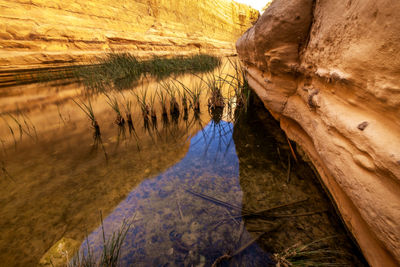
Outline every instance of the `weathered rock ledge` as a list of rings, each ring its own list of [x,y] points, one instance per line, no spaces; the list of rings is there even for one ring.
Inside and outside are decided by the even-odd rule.
[[[284,129],[290,139],[294,140],[315,166],[349,230],[353,235],[371,266],[398,266],[400,262],[400,61],[400,2],[393,0],[348,0],[344,1],[326,0],[275,0],[254,26],[237,41],[237,49],[239,56],[247,68],[249,83]]]
[[[108,51],[128,51],[133,52],[139,57],[150,57],[154,55],[185,55],[201,52],[225,54],[234,53],[234,41],[258,18],[259,12],[246,5],[239,4],[231,0],[214,1],[206,0],[172,0],[168,1],[154,0],[125,0],[121,1],[101,0],[90,0],[86,1],[74,0],[18,0],[12,1],[0,0],[0,72],[5,71],[9,72],[18,69],[52,68],[75,63],[88,63],[94,56],[101,55]]]

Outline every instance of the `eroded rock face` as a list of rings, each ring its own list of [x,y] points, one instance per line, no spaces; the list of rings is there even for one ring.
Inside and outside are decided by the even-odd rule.
[[[284,129],[290,139],[296,141],[315,166],[338,208],[345,223],[356,239],[371,266],[398,266],[400,259],[400,81],[400,2],[395,0],[350,0],[342,1],[328,0],[324,1],[302,0],[275,0],[255,25],[237,41],[237,50],[241,59],[247,67],[249,83]]]
[[[186,55],[192,53],[204,52],[233,53],[234,49],[234,41],[258,18],[258,11],[230,0],[217,1],[201,0],[197,1],[187,0],[172,0],[168,1],[154,0],[126,0],[122,1],[100,0],[67,0],[63,1],[51,0],[18,0],[12,1],[0,0],[0,70],[6,70],[20,68],[52,67],[73,62],[86,62],[94,56],[113,50],[133,51],[140,57],[146,56],[176,54]]]

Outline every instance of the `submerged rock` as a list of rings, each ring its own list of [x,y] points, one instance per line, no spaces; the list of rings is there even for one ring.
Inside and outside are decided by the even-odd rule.
[[[70,260],[72,259],[79,248],[81,243],[78,241],[69,238],[63,237],[49,249],[39,261],[38,267],[51,267],[49,266],[56,267],[67,266]]]
[[[369,263],[373,266],[398,266],[400,262],[400,202],[400,169],[398,164],[400,157],[400,84],[399,80],[400,56],[398,52],[400,48],[400,2],[393,0],[385,1],[357,0],[349,1],[275,0],[254,26],[237,41],[237,49],[239,56],[247,68],[249,83],[275,118],[279,120],[281,126],[291,140],[296,141],[317,169],[323,183],[330,193],[346,225],[355,238]]]

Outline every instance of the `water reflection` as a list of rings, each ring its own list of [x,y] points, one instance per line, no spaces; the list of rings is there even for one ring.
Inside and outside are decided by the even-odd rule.
[[[163,87],[178,86],[173,94],[161,96],[159,83],[150,79],[145,79],[139,88],[84,98],[80,85],[68,85],[55,94],[48,88],[27,86],[28,94],[20,93],[15,105],[26,103],[26,109],[20,112],[7,103],[14,97],[8,94],[6,100],[0,98],[0,106],[8,109],[22,126],[7,115],[2,116],[15,130],[12,135],[6,124],[0,124],[0,139],[3,150],[0,155],[0,203],[0,258],[5,266],[34,266],[62,237],[74,240],[78,248],[87,233],[97,229],[88,237],[97,254],[102,241],[99,225],[99,209],[105,216],[105,232],[110,235],[120,226],[123,219],[133,219],[134,223],[124,243],[121,265],[155,266],[160,265],[183,266],[192,265],[209,266],[218,258],[224,255],[235,256],[220,263],[233,266],[257,266],[271,263],[269,252],[281,252],[294,242],[309,242],[322,236],[345,233],[324,194],[317,184],[312,170],[304,164],[294,165],[287,180],[287,159],[290,155],[286,139],[275,121],[262,119],[266,111],[253,103],[247,113],[248,95],[243,99],[223,88],[215,94],[216,105],[207,105],[207,90],[202,90],[199,76],[188,75],[166,81]],[[265,214],[258,211],[311,196],[315,201]],[[74,102],[91,104],[95,119],[91,120]],[[139,104],[135,92],[141,99],[145,90],[152,100]],[[343,245],[346,254],[354,254],[354,247]],[[351,243],[344,234],[337,244]],[[297,214],[318,211],[324,211],[297,218]],[[222,96],[226,97],[224,107],[217,105]],[[357,257],[350,257],[345,264],[357,262]],[[67,100],[72,95],[75,100]]]
[[[191,144],[187,153],[181,161],[160,175],[143,182],[128,195],[104,221],[104,229],[107,234],[117,230],[124,219],[134,218],[134,223],[125,240],[122,250],[121,266],[175,266],[204,265],[209,266],[221,255],[231,253],[238,249],[252,238],[243,227],[243,222],[239,219],[233,219],[228,223],[221,223],[223,218],[227,216],[236,216],[241,213],[212,203],[188,192],[188,187],[192,191],[215,196],[224,201],[240,207],[242,203],[242,194],[239,181],[239,164],[232,136],[233,125],[225,121],[211,121],[205,128],[191,139]],[[269,261],[268,254],[254,244],[238,257],[232,260],[238,264],[243,261],[248,266],[255,266],[266,265]],[[88,236],[90,246],[100,253],[102,246],[102,228],[98,229]],[[83,244],[81,248],[85,249],[87,245]]]
[[[46,252],[59,240],[64,237],[76,240],[79,244],[84,238],[85,234],[98,226],[98,209],[103,210],[104,214],[108,214],[137,185],[143,180],[165,170],[184,157],[189,147],[191,137],[197,133],[208,120],[206,113],[194,116],[190,111],[187,122],[181,119],[174,123],[167,115],[167,122],[162,126],[160,122],[154,127],[144,128],[138,107],[133,107],[132,121],[119,126],[114,123],[115,117],[109,110],[103,95],[99,95],[92,98],[93,109],[101,131],[96,130],[74,102],[68,101],[58,105],[45,105],[42,110],[33,109],[29,115],[37,129],[38,140],[30,138],[24,131],[21,139],[18,131],[14,132],[16,140],[16,146],[6,125],[0,124],[0,136],[7,141],[2,147],[0,162],[0,257],[4,266],[35,266]],[[30,127],[33,137],[36,132]],[[18,130],[18,126],[13,124],[14,129]],[[24,130],[29,133],[24,123]],[[60,118],[58,110],[63,114]],[[18,118],[23,122],[22,116]]]

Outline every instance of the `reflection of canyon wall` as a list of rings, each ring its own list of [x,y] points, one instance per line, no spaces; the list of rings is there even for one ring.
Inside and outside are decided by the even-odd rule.
[[[268,108],[280,122],[287,135],[301,146],[320,173],[322,180],[330,192],[345,222],[357,240],[371,266],[394,266],[400,264],[400,144],[400,84],[399,80],[400,74],[400,2],[393,0],[352,0],[347,1],[275,0],[255,25],[238,40],[237,45],[239,56],[248,69],[249,82]]]
[[[124,50],[135,51],[138,56],[143,56],[174,54],[183,54],[205,52],[232,53],[234,49],[233,40],[237,39],[251,24],[258,16],[258,12],[245,5],[239,4],[229,0],[218,1],[202,0],[197,1],[187,0],[173,0],[169,1],[153,0],[126,0],[122,1],[96,0],[83,1],[75,0],[58,1],[26,0],[7,1],[0,0],[0,65],[2,69],[45,67],[68,63],[85,61],[95,54],[99,54],[112,50]]]
[[[87,233],[98,227],[100,220],[100,209],[105,217],[141,182],[162,172],[179,162],[186,154],[190,145],[189,137],[197,134],[200,130],[200,125],[195,125],[188,129],[184,119],[164,125],[159,122],[158,132],[149,133],[143,127],[143,121],[135,114],[139,114],[139,106],[132,107],[136,138],[127,128],[117,136],[118,129],[114,122],[115,116],[105,102],[105,96],[100,95],[93,98],[92,102],[101,131],[102,143],[97,143],[92,138],[92,130],[87,118],[74,102],[68,101],[57,107],[53,105],[44,105],[39,108],[34,107],[29,113],[29,119],[37,130],[38,138],[35,142],[25,135],[21,141],[17,138],[17,145],[6,147],[6,168],[11,177],[0,175],[0,199],[1,209],[0,232],[0,266],[36,266],[42,256],[62,237],[74,240],[78,248]],[[8,126],[3,122],[0,126],[0,137],[11,136],[4,128]],[[59,266],[54,258],[52,263],[44,259],[41,266]],[[206,122],[207,113],[203,112],[201,119]],[[128,91],[124,96],[128,99]],[[62,114],[58,114],[58,107]],[[49,252],[48,256],[55,256]]]

